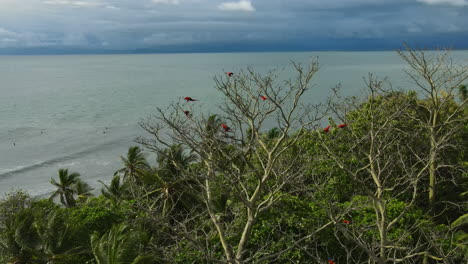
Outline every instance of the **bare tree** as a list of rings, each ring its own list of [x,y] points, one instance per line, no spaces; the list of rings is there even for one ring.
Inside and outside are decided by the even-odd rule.
[[[356,183],[357,189],[354,194],[363,198],[352,203],[345,213],[350,215],[355,214],[367,207],[373,209],[374,222],[357,224],[352,223],[344,224],[341,221],[343,213],[335,208],[329,210],[331,219],[336,222],[337,237],[342,245],[346,248],[348,259],[353,263],[358,263],[351,253],[356,250],[356,246],[366,253],[368,259],[364,260],[359,256],[360,263],[413,263],[424,256],[442,261],[440,256],[435,256],[430,253],[432,248],[428,240],[421,237],[414,242],[419,233],[419,223],[407,223],[402,227],[402,221],[414,207],[418,194],[421,190],[420,183],[430,165],[426,160],[414,158],[414,152],[421,133],[412,123],[406,124],[411,105],[410,99],[404,92],[396,92],[387,87],[387,82],[371,75],[366,80],[368,95],[364,101],[347,98],[343,100],[339,97],[332,100],[330,108],[338,119],[350,125],[342,128],[337,128],[331,133],[319,133],[323,148],[330,159]],[[403,201],[398,213],[390,213],[392,203]],[[391,231],[397,228],[401,229],[398,238],[390,237]],[[344,241],[352,241],[352,245],[347,245]],[[377,236],[371,234],[377,229]],[[408,131],[408,126],[414,129]]]
[[[301,178],[302,172],[289,150],[304,136],[304,129],[313,129],[315,122],[320,119],[318,107],[303,104],[301,100],[304,94],[309,88],[313,77],[318,69],[318,63],[314,60],[307,66],[293,64],[296,76],[280,83],[278,71],[271,71],[264,75],[258,74],[250,68],[231,77],[215,77],[215,87],[225,99],[221,107],[222,114],[207,116],[182,103],[173,104],[166,110],[157,108],[157,114],[141,122],[141,127],[151,134],[152,138],[139,138],[138,141],[147,148],[164,156],[164,149],[178,143],[187,150],[197,155],[202,166],[185,170],[182,175],[196,181],[199,188],[203,190],[201,195],[206,207],[206,212],[214,228],[224,253],[224,263],[245,263],[254,253],[246,252],[255,223],[260,215],[273,206],[281,196],[281,192],[287,185],[292,185]],[[268,135],[264,135],[267,127],[278,127]],[[223,196],[224,202],[218,203]],[[210,250],[205,245],[206,253]]]
[[[404,61],[408,63],[410,69],[406,71],[407,74],[416,86],[419,87],[422,94],[427,103],[418,105],[427,113],[425,117],[418,117],[418,121],[425,129],[428,135],[430,149],[426,155],[428,164],[429,192],[428,200],[432,204],[435,199],[437,176],[438,170],[445,167],[450,167],[452,164],[445,164],[441,159],[441,154],[448,149],[453,149],[458,147],[454,141],[454,135],[465,125],[467,116],[463,114],[463,110],[466,106],[468,98],[463,98],[459,104],[453,104],[455,96],[459,87],[468,77],[468,65],[456,65],[451,58],[449,51],[439,51],[431,52],[418,49],[412,49],[407,45],[405,50],[399,50],[398,53]],[[420,157],[422,160],[426,157]]]

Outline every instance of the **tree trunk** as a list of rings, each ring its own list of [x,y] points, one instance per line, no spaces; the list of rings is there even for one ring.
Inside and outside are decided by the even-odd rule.
[[[431,204],[433,204],[435,200],[435,189],[436,173],[435,154],[436,153],[431,153],[430,155],[429,178],[429,197],[428,197],[430,205]]]
[[[435,113],[433,117],[433,125],[430,129],[430,143],[429,164],[429,194],[428,199],[430,204],[434,204],[433,203],[435,199],[435,194],[436,172],[436,138],[435,131],[436,113]]]
[[[210,180],[214,178],[214,170],[210,162],[205,161],[206,166],[207,164],[208,173],[208,177],[205,181],[206,203],[209,215],[218,233],[225,255],[228,264],[234,263],[233,262],[231,250],[229,246],[225,237],[225,235],[217,218],[215,214],[212,209],[213,208],[211,203],[212,199]]]
[[[236,255],[236,261],[240,261],[238,262],[241,263],[240,260],[241,261],[245,248],[250,237],[253,226],[255,221],[254,216],[254,214],[250,208],[247,208],[248,215],[248,219],[243,232],[240,240],[239,243]]]
[[[385,264],[387,261],[387,253],[386,249],[387,245],[387,229],[386,222],[387,224],[386,210],[385,206],[379,196],[376,201],[374,201],[376,209],[376,213],[379,215],[378,220],[378,226],[380,239],[380,243],[379,248],[380,246],[379,255],[379,263],[381,264]]]

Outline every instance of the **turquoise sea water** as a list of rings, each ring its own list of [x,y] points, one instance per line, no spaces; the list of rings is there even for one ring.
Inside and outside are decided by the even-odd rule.
[[[49,183],[51,177],[56,177],[59,168],[67,168],[80,173],[85,180],[95,187],[100,188],[99,180],[109,182],[114,172],[121,166],[119,156],[124,155],[129,147],[137,143],[132,142],[136,136],[145,135],[136,122],[152,113],[157,106],[164,107],[184,96],[191,96],[201,100],[197,103],[207,111],[216,111],[216,104],[221,98],[213,87],[213,76],[229,71],[237,72],[248,65],[261,73],[275,67],[286,67],[291,61],[306,62],[313,57],[319,57],[321,68],[315,79],[313,88],[305,95],[310,102],[320,102],[330,94],[331,88],[341,83],[345,94],[358,96],[363,88],[363,77],[370,73],[389,78],[394,88],[407,88],[411,86],[403,71],[405,65],[395,52],[306,52],[302,53],[231,53],[199,54],[119,55],[34,56],[0,56],[0,194],[19,188],[29,191],[33,196],[50,192],[54,187]],[[455,51],[454,58],[465,63],[468,61],[468,51]],[[286,77],[290,74],[286,69],[282,76]]]

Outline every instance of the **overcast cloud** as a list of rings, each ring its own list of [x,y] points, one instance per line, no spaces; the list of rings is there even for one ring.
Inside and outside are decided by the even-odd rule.
[[[100,50],[131,50],[146,49],[168,51],[172,49],[184,51],[235,50],[288,50],[319,49],[380,49],[393,48],[405,41],[415,43],[422,46],[449,46],[457,48],[468,48],[468,0],[462,0],[252,0],[49,0],[0,0],[0,48],[45,48],[49,49],[68,48],[78,48]]]
[[[250,12],[255,11],[255,9],[252,5],[251,1],[243,0],[241,0],[237,2],[224,2],[219,4],[218,7],[220,10],[229,11],[245,11]]]

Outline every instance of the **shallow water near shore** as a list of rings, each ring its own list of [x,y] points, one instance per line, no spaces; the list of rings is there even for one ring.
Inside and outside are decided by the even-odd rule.
[[[229,53],[193,54],[112,55],[34,56],[0,56],[0,194],[16,189],[23,189],[34,195],[41,195],[51,192],[54,188],[50,183],[50,177],[57,177],[58,168],[67,168],[71,171],[80,173],[83,179],[96,188],[100,188],[99,180],[109,182],[114,172],[121,167],[120,155],[125,155],[129,147],[135,145],[134,138],[146,134],[138,125],[138,121],[152,113],[156,107],[165,107],[171,102],[175,102],[185,95],[200,99],[197,103],[204,111],[215,112],[222,98],[213,87],[213,77],[228,71],[236,72],[248,66],[260,72],[275,68],[281,68],[293,61],[306,63],[310,58],[318,56],[321,68],[314,80],[312,88],[305,96],[306,101],[318,103],[330,95],[331,88],[341,82],[343,91],[346,95],[360,95],[364,86],[363,77],[370,73],[383,77],[388,77],[394,88],[412,88],[403,71],[405,65],[395,52],[302,52],[297,53]],[[464,64],[468,62],[468,51],[454,51],[453,57]],[[291,71],[285,70],[281,76],[288,77]]]

